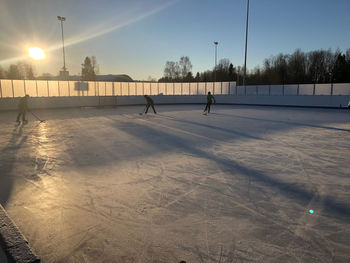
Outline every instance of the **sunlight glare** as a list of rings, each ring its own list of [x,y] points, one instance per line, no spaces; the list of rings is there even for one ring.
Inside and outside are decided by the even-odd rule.
[[[33,48],[29,48],[29,56],[33,58],[34,59],[38,60],[46,58],[45,57],[45,55],[43,50],[37,47],[31,47]]]

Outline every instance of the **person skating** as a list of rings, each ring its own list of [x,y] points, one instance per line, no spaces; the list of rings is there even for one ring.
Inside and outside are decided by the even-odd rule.
[[[146,107],[146,109],[144,113],[147,114],[149,107],[153,107],[152,108],[155,114],[157,113],[154,107],[154,102],[150,96],[146,95],[144,95],[145,98],[147,102]]]
[[[210,91],[209,90],[207,97],[207,102],[206,106],[204,110],[204,114],[207,115],[205,114],[210,113],[210,107],[212,103],[213,100],[215,104],[216,102],[216,101],[213,95],[212,96]]]
[[[29,95],[25,95],[24,97],[19,100],[18,107],[18,113],[16,121],[17,122],[19,123],[20,122],[20,118],[22,115],[22,120],[23,122],[27,122],[26,118],[25,120],[26,113],[29,109],[28,108],[28,101]]]

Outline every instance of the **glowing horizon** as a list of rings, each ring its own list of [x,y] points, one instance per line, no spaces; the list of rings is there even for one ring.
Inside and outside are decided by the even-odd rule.
[[[119,24],[110,26],[107,28],[102,29],[103,23],[98,26],[96,26],[94,31],[87,34],[78,35],[72,38],[65,39],[65,47],[67,47],[81,43],[101,36],[112,32],[125,27],[129,25],[140,21],[158,13],[163,10],[178,2],[182,0],[174,0],[147,12],[138,16],[131,18],[128,20]],[[6,64],[17,61],[26,60],[29,58],[34,58],[30,55],[22,55],[2,60],[0,60],[0,64]],[[45,49],[41,49],[43,54],[61,49],[62,49],[62,44],[60,39],[56,41],[60,43],[53,45]]]

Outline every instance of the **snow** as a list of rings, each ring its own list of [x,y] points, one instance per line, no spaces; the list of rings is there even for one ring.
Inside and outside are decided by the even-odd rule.
[[[39,123],[30,114],[28,124],[15,127],[16,112],[0,112],[0,138],[0,202],[25,235],[33,249],[44,262],[181,262],[295,262],[346,262],[350,257],[350,112],[345,110],[213,105],[211,115],[202,115],[203,105],[178,105],[174,106],[156,106],[158,114],[138,115],[144,107],[90,108],[34,111],[45,123]]]

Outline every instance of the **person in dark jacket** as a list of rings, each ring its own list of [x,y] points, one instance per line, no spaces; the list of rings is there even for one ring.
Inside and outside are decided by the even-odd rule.
[[[22,121],[24,122],[28,121],[25,119],[26,113],[29,109],[28,108],[28,101],[29,95],[26,95],[22,98],[21,98],[18,104],[18,113],[17,117],[16,122],[20,122],[20,118],[22,115]]]
[[[154,106],[154,102],[153,101],[150,97],[151,96],[145,95],[144,96],[147,102],[146,107],[145,114],[147,114],[149,107],[153,107],[152,108],[155,114],[157,113],[155,110]]]
[[[216,101],[213,95],[212,96],[210,91],[209,90],[207,97],[207,102],[204,112],[204,114],[210,113],[210,107],[212,103],[213,100],[215,104],[216,102]]]

